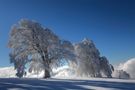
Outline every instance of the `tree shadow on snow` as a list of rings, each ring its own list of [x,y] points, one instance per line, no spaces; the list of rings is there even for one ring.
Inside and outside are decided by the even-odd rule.
[[[124,82],[120,82],[106,81],[99,81],[95,80],[97,81],[91,80],[81,80],[84,82],[77,82],[76,84],[80,85],[78,84],[83,85],[87,85],[85,84],[92,86],[98,87],[109,88],[117,89],[122,90],[135,90],[135,83],[128,82],[130,83]]]
[[[93,90],[89,87],[89,89],[85,87],[82,86],[93,86],[97,87],[110,88],[125,90],[134,90],[135,88],[135,83],[130,83],[116,82],[106,81],[102,81],[86,80],[67,80],[61,79],[63,80],[55,79],[48,79],[44,80],[36,79],[25,79],[9,78],[1,78],[0,81],[0,90],[70,90],[68,89],[73,90]]]
[[[0,81],[0,90],[69,90],[67,89],[74,90],[90,90],[92,89],[88,89],[77,85],[71,82],[73,81],[68,82],[68,80],[64,81],[66,80],[47,79],[45,80],[33,79],[26,79],[10,78],[1,78]]]

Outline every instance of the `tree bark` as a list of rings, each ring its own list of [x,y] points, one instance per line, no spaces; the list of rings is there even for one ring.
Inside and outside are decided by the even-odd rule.
[[[45,69],[44,69],[44,78],[50,78],[52,76],[50,75],[50,63],[49,63],[48,50],[47,50],[47,47],[46,50],[44,51],[44,55],[42,56],[42,58],[44,62],[44,65],[45,65]],[[45,55],[45,56],[44,56]]]
[[[50,67],[48,62],[47,64],[47,62],[44,57],[45,56],[42,56],[45,68],[44,66],[44,77],[42,78],[50,78],[51,77],[50,72]]]
[[[44,71],[44,78],[50,78],[50,71],[46,69]]]

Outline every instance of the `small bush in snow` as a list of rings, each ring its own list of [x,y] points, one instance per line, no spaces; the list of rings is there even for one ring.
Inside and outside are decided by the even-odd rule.
[[[130,76],[126,71],[120,70],[116,70],[114,71],[112,76],[116,78],[123,79],[129,79],[130,77]]]

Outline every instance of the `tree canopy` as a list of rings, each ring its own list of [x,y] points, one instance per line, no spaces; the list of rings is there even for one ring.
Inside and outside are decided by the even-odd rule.
[[[92,40],[86,39],[79,43],[77,43],[73,45],[70,41],[66,40],[61,40],[59,36],[58,36],[54,33],[48,28],[42,26],[42,25],[35,21],[24,19],[22,19],[16,24],[12,26],[8,45],[11,50],[10,55],[9,53],[10,58],[10,62],[14,64],[14,66],[17,71],[16,75],[19,77],[23,77],[25,73],[26,64],[29,63],[29,72],[35,71],[36,72],[40,72],[38,71],[44,70],[44,78],[48,78],[51,76],[52,68],[56,68],[62,64],[67,62],[70,67],[72,67],[76,74],[80,76],[100,77],[104,76],[103,75],[103,74],[107,77],[111,77],[112,72],[114,68],[113,67],[109,62],[106,57],[101,57],[99,51],[95,46]]]

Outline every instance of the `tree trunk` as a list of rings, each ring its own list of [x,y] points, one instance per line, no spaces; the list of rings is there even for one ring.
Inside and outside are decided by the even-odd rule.
[[[50,63],[49,63],[48,51],[47,48],[45,49],[44,54],[42,57],[43,58],[44,64],[45,65],[45,69],[44,69],[44,78],[50,78],[52,76],[50,75]],[[44,56],[44,55],[46,55]]]
[[[44,71],[44,78],[50,78],[50,71],[46,69]]]

